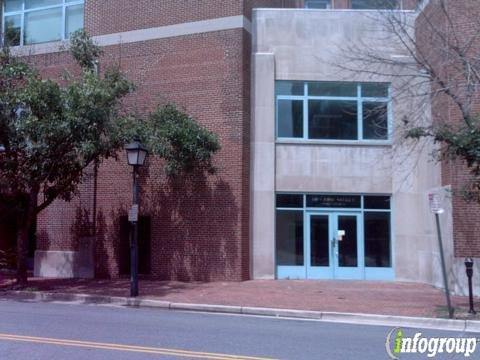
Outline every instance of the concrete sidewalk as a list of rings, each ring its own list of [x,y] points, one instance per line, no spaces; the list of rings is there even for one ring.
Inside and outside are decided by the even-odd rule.
[[[330,312],[354,313],[434,318],[446,317],[444,293],[429,285],[410,283],[352,281],[333,281],[259,280],[240,282],[185,283],[181,282],[140,280],[140,299],[156,300],[174,303],[222,305],[245,307],[268,308]],[[80,294],[117,297],[129,297],[129,283],[127,279],[115,280],[43,279],[31,278],[27,290],[63,294]],[[468,315],[468,298],[455,296],[451,298],[456,309],[456,317],[462,319],[479,319],[478,314],[475,318]],[[14,289],[12,281],[4,276],[0,281],[0,292]],[[476,305],[480,311],[480,299],[476,298]]]

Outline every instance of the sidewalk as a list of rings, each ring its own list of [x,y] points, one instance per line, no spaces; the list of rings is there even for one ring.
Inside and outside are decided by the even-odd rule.
[[[165,301],[176,303],[223,305],[319,311],[422,317],[446,317],[444,293],[426,284],[358,281],[310,281],[288,280],[257,280],[242,282],[184,283],[180,282],[140,280],[140,298]],[[43,291],[51,293],[83,294],[125,297],[129,296],[129,283],[128,279],[114,280],[45,279],[31,278],[26,291]],[[457,309],[456,318],[472,318],[467,315],[468,306],[468,297],[452,296],[452,302]],[[12,281],[4,276],[0,275],[0,293],[12,289]],[[476,306],[480,311],[480,299],[476,298]],[[477,314],[476,319],[480,318]]]

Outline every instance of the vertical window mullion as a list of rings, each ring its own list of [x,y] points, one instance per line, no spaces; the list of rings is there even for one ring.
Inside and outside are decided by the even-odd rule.
[[[2,5],[2,46],[5,46],[5,3],[3,0]]]
[[[67,38],[66,33],[66,9],[65,0],[63,0],[62,9],[62,33],[61,40],[65,40]]]
[[[357,112],[358,132],[358,140],[363,140],[363,105],[361,96],[361,84],[357,84]]]
[[[62,25],[63,29],[62,30],[62,40],[65,40],[67,37],[66,30],[67,32],[67,23],[66,25],[67,17],[66,15],[67,11],[67,7],[64,0],[62,12],[63,19],[62,20]]]
[[[20,42],[20,46],[22,46],[24,45],[25,27],[25,1],[26,0],[22,1],[22,6],[21,21],[21,25]]]
[[[277,94],[275,105],[275,139],[278,139],[279,137],[279,131],[278,133],[279,126],[278,121],[279,123],[279,101],[278,96]]]
[[[392,132],[393,134],[393,108],[391,92],[392,90],[391,84],[388,88],[388,93],[387,112],[387,140],[391,140],[393,137]]]
[[[303,136],[304,139],[307,140],[309,139],[309,123],[308,94],[308,83],[306,82],[305,81],[304,88],[303,110],[304,115],[303,124],[304,129]]]

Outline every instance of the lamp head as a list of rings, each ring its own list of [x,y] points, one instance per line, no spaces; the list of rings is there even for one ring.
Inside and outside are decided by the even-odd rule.
[[[129,144],[125,146],[125,148],[127,155],[128,164],[132,166],[143,166],[148,155],[148,151],[147,150],[138,140],[135,140]]]

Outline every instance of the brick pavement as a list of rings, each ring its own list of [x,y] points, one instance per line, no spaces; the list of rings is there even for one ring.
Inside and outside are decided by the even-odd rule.
[[[445,301],[442,291],[426,284],[391,282],[329,281],[259,280],[240,282],[196,282],[184,283],[180,282],[140,280],[140,293],[142,297],[175,302],[263,307],[324,311],[378,314],[391,315],[436,317],[441,316]],[[129,279],[114,280],[40,279],[31,278],[27,289],[63,293],[75,293],[117,296],[129,296]],[[456,296],[452,298],[454,306],[464,310],[469,300],[465,297]],[[5,276],[0,275],[0,290],[12,289],[12,282]],[[480,299],[476,298],[477,307],[480,308]]]

